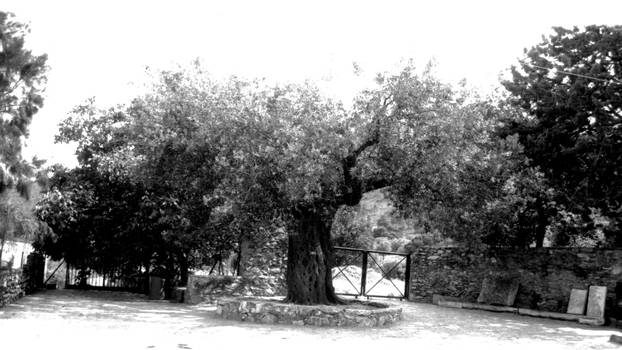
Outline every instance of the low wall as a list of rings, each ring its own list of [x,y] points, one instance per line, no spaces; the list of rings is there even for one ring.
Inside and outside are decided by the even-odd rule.
[[[264,278],[260,277],[254,278],[234,276],[229,276],[209,275],[205,276],[197,275],[190,275],[188,281],[184,298],[186,303],[194,304],[202,302],[212,302],[217,298],[223,296],[271,296],[284,295],[285,290],[280,278]]]
[[[373,303],[361,302],[349,305],[299,305],[267,300],[236,298],[220,298],[217,304],[217,314],[225,319],[272,324],[288,324],[301,326],[305,325],[325,327],[376,327],[390,325],[402,319],[402,308],[379,303]]]
[[[481,289],[483,279],[487,276],[505,276],[519,278],[520,285],[514,306],[545,311],[566,312],[571,288],[587,289],[591,285],[599,285],[608,287],[608,292],[606,304],[609,316],[614,316],[616,282],[622,281],[622,250],[586,248],[539,248],[518,250],[514,249],[474,250],[463,248],[420,248],[412,254],[410,297],[412,301],[432,302],[432,294],[439,294],[459,298],[465,301],[476,301]]]
[[[25,294],[25,293],[22,287],[19,283],[21,279],[21,270],[0,270],[0,308],[6,305],[14,302],[18,299]]]

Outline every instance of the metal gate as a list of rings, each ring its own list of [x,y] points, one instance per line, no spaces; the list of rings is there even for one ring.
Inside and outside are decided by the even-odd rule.
[[[95,271],[87,269],[78,269],[67,264],[65,280],[65,288],[70,289],[91,289],[106,290],[127,291],[141,293],[146,293],[148,290],[148,278],[138,272],[133,275],[124,275],[119,272],[99,273]]]
[[[411,261],[410,254],[341,247],[334,247],[335,264],[332,270],[333,278],[333,285],[337,294],[355,296],[396,298],[408,300],[410,287],[410,267]]]

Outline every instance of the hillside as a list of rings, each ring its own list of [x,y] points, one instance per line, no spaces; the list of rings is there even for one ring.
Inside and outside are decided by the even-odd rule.
[[[413,218],[404,218],[397,210],[388,193],[389,188],[386,187],[365,193],[357,206],[349,208],[345,207],[341,208],[337,214],[333,226],[333,235],[335,244],[341,246],[400,252],[406,252],[417,246],[426,245],[430,246],[447,245],[451,243],[441,238],[439,233],[427,232]]]

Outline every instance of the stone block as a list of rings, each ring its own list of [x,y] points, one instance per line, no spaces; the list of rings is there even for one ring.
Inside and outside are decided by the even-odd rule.
[[[603,286],[590,286],[589,289],[586,316],[590,317],[604,320],[605,312],[605,304],[607,292],[607,287]]]
[[[440,300],[437,305],[443,307],[458,308],[462,308],[463,306],[462,302],[454,301]]]
[[[448,301],[459,301],[460,299],[456,297],[446,296],[438,294],[433,294],[432,297],[432,303],[436,305],[439,305],[439,302]]]
[[[518,291],[519,281],[517,278],[501,277],[485,277],[482,283],[482,288],[477,300],[478,303],[492,304],[508,306],[513,306]]]
[[[268,324],[274,324],[278,322],[278,320],[277,316],[267,313],[269,314],[263,314],[260,319],[261,323]]]
[[[589,317],[583,317],[585,318],[581,318],[578,320],[580,324],[590,325],[595,326],[601,326],[605,324],[605,323],[604,319],[601,319]]]
[[[518,308],[518,313],[521,315],[525,315],[535,317],[549,318],[554,319],[570,321],[578,321],[583,318],[586,318],[582,315],[577,315],[573,314],[561,313],[546,311],[528,309],[522,308]]]
[[[615,335],[611,335],[609,342],[610,340],[610,342],[622,345],[622,336]]]
[[[518,312],[518,308],[514,307],[504,306],[499,306],[484,304],[479,304],[464,302],[462,302],[462,308],[467,309],[474,309],[490,311],[495,312],[514,312],[514,313]]]
[[[586,305],[587,301],[587,290],[577,289],[572,289],[571,292],[567,310],[567,313],[572,314],[577,314],[581,315],[585,314]]]

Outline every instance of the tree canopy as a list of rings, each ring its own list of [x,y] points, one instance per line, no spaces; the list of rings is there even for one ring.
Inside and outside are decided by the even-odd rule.
[[[503,83],[511,95],[511,101],[526,112],[525,116],[512,119],[506,125],[505,134],[517,133],[526,153],[544,173],[557,194],[555,199],[561,207],[558,212],[574,223],[559,236],[561,245],[568,240],[568,234],[587,234],[599,225],[603,227],[610,239],[616,241],[615,233],[619,231],[622,214],[622,159],[621,155],[622,140],[622,26],[593,25],[588,27],[571,29],[555,28],[555,33],[527,51],[519,67],[512,67],[512,79]]]
[[[159,269],[181,275],[181,284],[189,267],[199,266],[204,258],[227,254],[246,239],[256,239],[285,231],[289,232],[288,269],[288,300],[300,303],[338,303],[331,284],[331,226],[338,207],[356,205],[365,191],[390,185],[393,196],[403,213],[417,218],[422,226],[446,234],[457,241],[478,244],[525,246],[533,242],[534,203],[546,193],[546,185],[537,169],[531,168],[516,138],[498,139],[494,131],[502,115],[518,112],[511,106],[451,88],[434,77],[430,66],[420,73],[410,64],[396,74],[378,75],[377,86],[361,93],[350,110],[324,96],[311,84],[294,84],[271,87],[260,81],[246,81],[234,77],[223,81],[215,80],[197,64],[188,68],[158,73],[151,89],[128,105],[99,110],[92,101],[77,107],[61,126],[58,142],[76,142],[80,167],[73,170],[55,168],[50,191],[39,207],[39,214],[55,231],[40,240],[41,249],[56,257],[65,257],[71,264],[104,270],[120,266]]]

